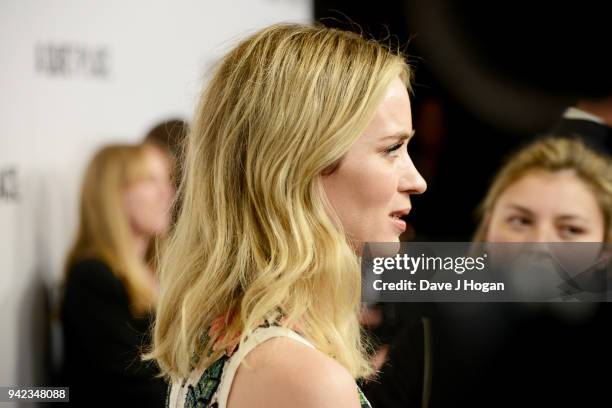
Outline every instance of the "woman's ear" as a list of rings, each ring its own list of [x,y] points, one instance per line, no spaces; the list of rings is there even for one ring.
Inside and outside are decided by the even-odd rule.
[[[321,176],[326,176],[331,174],[335,172],[339,166],[341,162],[341,158],[336,161],[328,166],[322,171]]]

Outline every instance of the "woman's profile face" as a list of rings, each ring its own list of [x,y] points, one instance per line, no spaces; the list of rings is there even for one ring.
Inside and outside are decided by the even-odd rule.
[[[327,196],[351,242],[355,243],[376,242],[398,242],[399,235],[406,229],[406,223],[400,218],[406,216],[411,210],[410,194],[420,194],[426,190],[426,183],[413,164],[407,150],[407,143],[413,135],[410,100],[404,84],[398,76],[389,86],[371,122],[340,162],[339,166],[330,174],[322,176],[323,186]]]
[[[595,196],[587,185],[570,170],[551,172],[543,170],[535,170],[529,172],[512,184],[502,192],[492,210],[486,237],[486,242],[602,242],[604,238],[604,218]]]
[[[150,236],[162,234],[168,230],[171,217],[170,208],[174,193],[174,188],[170,176],[170,162],[166,154],[159,149],[153,146],[145,148],[145,176],[133,182],[124,191],[124,203],[128,218],[133,231],[139,235]]]

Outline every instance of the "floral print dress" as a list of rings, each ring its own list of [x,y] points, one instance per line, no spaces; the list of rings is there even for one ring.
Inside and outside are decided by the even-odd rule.
[[[315,347],[296,332],[287,328],[272,324],[267,324],[258,328],[246,339],[242,349],[238,349],[238,339],[232,344],[218,360],[204,370],[194,369],[188,378],[170,384],[166,400],[166,408],[225,408],[233,378],[244,356],[259,344],[271,338],[283,336],[289,337],[310,347]],[[216,338],[224,319],[215,319],[208,333],[202,341],[206,342],[210,338]],[[372,408],[360,388],[356,385],[356,391],[359,395],[361,408]]]

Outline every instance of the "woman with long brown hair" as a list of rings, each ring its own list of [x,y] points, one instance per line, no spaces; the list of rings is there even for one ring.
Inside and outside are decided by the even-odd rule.
[[[96,153],[86,172],[81,191],[79,222],[77,237],[67,257],[63,299],[61,313],[65,345],[64,350],[65,359],[64,384],[70,387],[70,400],[76,406],[101,406],[112,402],[133,403],[139,406],[163,405],[165,385],[157,376],[158,372],[154,365],[141,363],[139,356],[142,348],[148,342],[147,333],[158,296],[158,282],[149,258],[153,241],[167,233],[170,217],[169,210],[173,192],[170,176],[170,162],[168,156],[157,147],[150,145],[112,145],[103,148]]]

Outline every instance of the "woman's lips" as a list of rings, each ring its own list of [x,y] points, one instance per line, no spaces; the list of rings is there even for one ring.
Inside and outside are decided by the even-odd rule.
[[[394,225],[400,233],[400,234],[404,232],[407,228],[406,220],[405,222],[402,218],[402,217],[406,216],[410,213],[411,209],[412,208],[408,207],[403,209],[395,211],[391,213],[390,214],[390,218],[391,216]]]
[[[390,216],[394,225],[399,231],[401,233],[403,233],[406,229],[407,226],[405,221],[398,217],[392,216]]]

